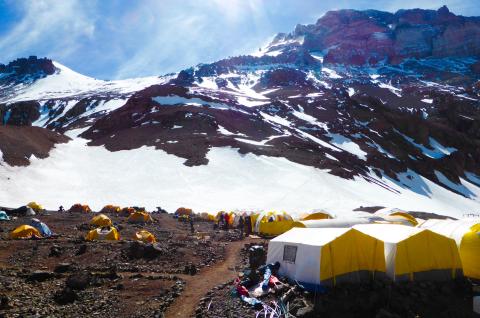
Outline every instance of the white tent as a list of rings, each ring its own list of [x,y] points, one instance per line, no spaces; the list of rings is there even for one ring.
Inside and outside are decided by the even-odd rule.
[[[468,219],[456,220],[441,220],[433,219],[425,221],[418,226],[421,228],[428,229],[435,232],[454,239],[458,247],[463,268],[464,275],[476,279],[480,279],[480,218],[466,218]]]
[[[298,282],[309,289],[314,289],[320,285],[331,285],[343,281],[358,281],[372,278],[371,274],[377,271],[385,272],[385,263],[383,259],[383,245],[373,238],[363,234],[356,230],[347,228],[295,228],[273,239],[269,243],[267,263],[280,262],[280,274]]]
[[[461,264],[459,255],[454,241],[447,237],[428,230],[399,224],[363,224],[352,227],[365,234],[375,238],[383,242],[386,271],[387,275],[394,280],[435,279],[449,279],[453,278],[457,275],[457,271],[461,271]]]

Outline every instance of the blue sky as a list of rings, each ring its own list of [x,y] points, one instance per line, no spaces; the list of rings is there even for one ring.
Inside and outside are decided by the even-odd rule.
[[[209,62],[230,56],[249,53],[266,44],[273,35],[279,32],[289,32],[299,23],[304,24],[313,23],[328,10],[345,8],[395,11],[401,8],[416,8],[437,9],[445,3],[453,13],[469,16],[480,16],[480,6],[477,0],[448,1],[422,0],[265,0],[35,0],[0,0],[0,62],[5,63],[17,57],[32,55],[49,57],[83,74],[102,79],[114,79],[163,74],[176,71],[203,62]]]

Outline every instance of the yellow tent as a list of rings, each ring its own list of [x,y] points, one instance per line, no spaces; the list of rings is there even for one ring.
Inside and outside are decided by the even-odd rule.
[[[353,227],[353,228],[382,242],[382,249],[386,263],[387,275],[395,281],[402,280],[420,280],[425,279],[446,280],[456,278],[458,271],[461,275],[461,263],[459,254],[454,240],[447,237],[431,231],[414,227],[396,224],[361,224]]]
[[[181,207],[176,210],[175,214],[179,216],[186,215],[188,216],[192,214],[193,213],[192,209]]]
[[[124,208],[119,211],[121,212],[119,212],[121,216],[127,216],[127,217],[136,212],[136,210],[134,208],[130,207],[124,207]]]
[[[10,238],[13,239],[28,239],[36,237],[36,238],[40,238],[42,237],[40,233],[37,229],[32,226],[28,225],[20,225],[10,233]]]
[[[285,212],[270,211],[268,212],[263,212],[256,214],[252,214],[252,225],[254,225],[253,231],[261,235],[270,236],[274,236],[279,235],[291,229],[294,222],[291,216]]]
[[[99,214],[92,218],[90,224],[98,227],[112,226],[112,222],[110,218],[104,214]]]
[[[36,212],[39,212],[43,210],[44,210],[43,206],[39,204],[36,202],[31,202],[26,205],[31,208]]]
[[[301,221],[314,220],[329,219],[333,219],[333,218],[328,212],[322,211],[317,211],[315,212],[314,212],[302,215],[300,219]]]
[[[151,233],[145,230],[141,230],[137,232],[136,232],[134,236],[134,239],[146,243],[155,243],[156,241],[156,240],[155,236]]]
[[[480,219],[447,220],[436,220],[432,219],[420,224],[419,227],[427,229],[449,237],[455,240],[458,248],[463,268],[464,275],[468,277],[480,280]]]
[[[377,211],[373,214],[381,218],[386,222],[378,221],[378,223],[382,223],[399,224],[411,226],[417,226],[418,222],[416,218],[411,215],[407,212],[396,208],[390,209],[392,208],[384,208]]]
[[[150,215],[150,213],[137,211],[137,212],[132,213],[128,218],[127,221],[130,223],[139,223],[152,222],[153,220]]]
[[[89,231],[85,238],[85,239],[89,241],[98,240],[119,240],[120,238],[119,234],[116,228],[112,226],[110,227],[105,227],[99,228]]]
[[[100,212],[103,213],[111,214],[115,213],[119,213],[121,210],[122,209],[118,206],[110,205],[105,205]]]
[[[202,212],[204,213],[200,213],[200,219],[204,220],[205,221],[213,221],[211,222],[215,221],[215,216],[212,214],[206,213],[208,212]]]
[[[70,209],[69,208],[69,212],[80,213],[89,213],[92,211],[88,205],[83,205],[78,203],[73,205],[72,205]]]
[[[289,231],[273,239],[269,243],[267,258],[267,263],[280,262],[280,274],[298,282],[307,289],[315,290],[318,285],[333,285],[343,282],[355,282],[368,281],[375,277],[376,273],[384,274],[386,270],[382,242],[372,237],[353,229],[343,228],[294,228]]]

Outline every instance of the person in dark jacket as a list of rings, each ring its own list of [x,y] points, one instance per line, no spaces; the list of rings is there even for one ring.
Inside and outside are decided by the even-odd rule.
[[[191,234],[194,234],[194,224],[193,217],[191,214],[189,217],[189,221]]]
[[[238,227],[240,230],[240,238],[243,239],[244,230],[245,226],[245,221],[243,216],[240,216],[239,219],[238,223]]]
[[[251,233],[252,227],[251,216],[247,215],[245,218],[245,234],[246,232],[245,236],[248,237]]]

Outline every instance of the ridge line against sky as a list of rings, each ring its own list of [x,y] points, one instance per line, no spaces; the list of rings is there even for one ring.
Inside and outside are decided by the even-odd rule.
[[[321,1],[315,0],[157,0],[131,1],[113,0],[0,0],[0,63],[7,63],[15,58],[33,55],[51,58],[83,74],[102,79],[117,79],[167,74],[201,63],[207,63],[230,56],[251,53],[267,43],[278,32],[292,32],[296,24],[312,24],[327,11],[347,8],[360,10],[373,9],[394,12],[400,9],[419,8],[435,10],[446,4],[454,14],[469,16],[480,16],[479,0],[425,0],[396,0],[392,1],[350,0]]]

